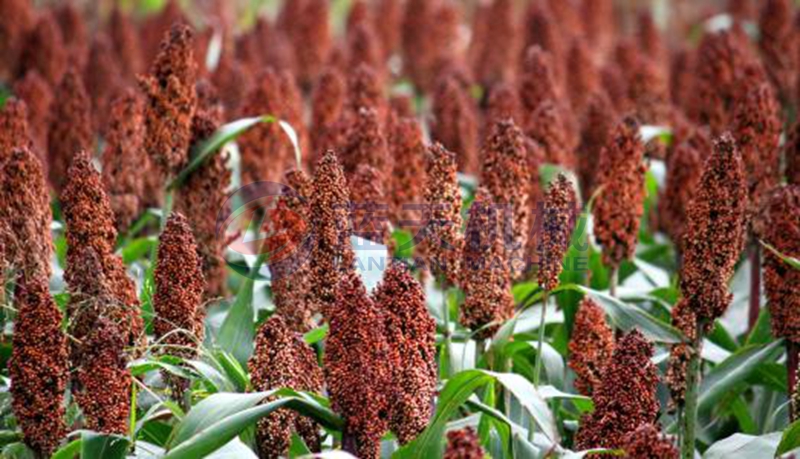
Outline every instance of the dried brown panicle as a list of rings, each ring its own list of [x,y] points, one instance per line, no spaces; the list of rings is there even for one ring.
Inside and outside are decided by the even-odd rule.
[[[433,89],[443,64],[457,54],[460,41],[459,37],[461,22],[461,9],[457,3],[451,0],[409,0],[406,5],[405,15],[403,19],[403,52],[404,72],[410,76],[415,86],[427,92]]]
[[[519,79],[519,95],[524,109],[530,113],[536,110],[540,104],[547,100],[554,101],[558,99],[558,91],[555,83],[556,79],[554,71],[554,56],[537,44],[526,50]]]
[[[383,84],[385,79],[385,66],[383,62],[384,54],[379,39],[375,30],[372,26],[371,21],[366,20],[357,23],[347,30],[347,60],[349,68],[355,68],[361,65],[369,66],[375,73],[380,83]]]
[[[785,165],[785,171],[784,171],[787,183],[794,185],[800,185],[800,123],[798,123],[789,131],[787,141],[786,141],[783,149]]]
[[[332,41],[329,17],[330,6],[328,0],[307,0],[302,3],[302,10],[290,32],[289,39],[293,45],[297,63],[297,78],[303,87],[308,88],[316,81],[328,56]]]
[[[760,32],[758,46],[763,62],[776,93],[784,100],[792,100],[794,92],[797,68],[797,47],[792,2],[788,0],[765,0],[762,4],[758,22]]]
[[[40,75],[35,69],[25,73],[24,77],[15,81],[13,89],[15,96],[24,101],[28,109],[28,123],[31,137],[36,147],[36,151],[43,163],[46,175],[47,167],[46,163],[47,141],[50,119],[50,109],[54,96],[52,88]]]
[[[447,446],[444,453],[444,459],[483,459],[486,455],[480,443],[478,436],[470,426],[463,429],[450,431],[447,434]]]
[[[523,133],[511,119],[503,119],[493,123],[489,137],[485,141],[481,155],[483,161],[481,176],[481,182],[486,188],[498,209],[502,212],[501,238],[512,262],[512,277],[519,277],[525,269],[524,254],[528,235],[531,205],[527,185],[532,180],[527,165],[527,150]]]
[[[383,244],[389,242],[390,232],[388,199],[384,191],[386,181],[383,174],[375,168],[366,164],[359,164],[348,183],[350,191],[350,220],[352,224],[353,235],[375,242]]]
[[[424,195],[426,205],[423,213],[424,231],[422,243],[429,269],[436,276],[441,276],[452,285],[457,285],[459,278],[459,261],[463,240],[460,231],[462,225],[461,208],[461,195],[457,179],[455,156],[438,143],[428,147],[426,171],[427,178]]]
[[[644,186],[645,168],[643,161],[644,147],[639,135],[639,124],[633,118],[627,117],[617,125],[601,153],[597,186],[604,187],[597,197],[593,209],[595,221],[595,236],[603,251],[603,262],[616,269],[622,261],[633,256],[638,238],[638,232],[643,209],[645,190]]]
[[[437,381],[437,369],[435,343],[436,324],[428,312],[423,288],[403,263],[393,262],[384,273],[383,279],[372,295],[375,306],[384,311],[389,345],[398,353],[400,365],[395,368],[392,395],[393,400],[389,424],[391,429],[397,436],[401,444],[408,443],[427,427],[433,412],[433,403]]]
[[[582,114],[591,96],[599,90],[601,86],[601,79],[599,70],[586,40],[582,38],[576,38],[573,41],[567,57],[566,67],[567,71],[566,80],[566,86],[573,111],[578,114]]]
[[[603,372],[611,357],[615,347],[613,330],[607,325],[604,310],[590,297],[586,296],[581,302],[578,309],[569,346],[569,367],[576,373],[575,388],[583,395],[590,395],[599,385]]]
[[[58,86],[67,68],[68,56],[60,28],[53,13],[50,9],[45,9],[39,14],[35,25],[26,36],[24,45],[20,54],[17,68],[18,76],[24,75],[28,71],[35,70],[47,80],[51,87]]]
[[[397,226],[401,226],[401,222],[412,222],[419,221],[421,214],[419,207],[422,203],[424,186],[426,174],[425,169],[425,156],[427,152],[420,123],[413,118],[400,118],[392,125],[392,129],[389,133],[389,149],[391,156],[395,158],[393,171],[391,177],[390,202],[392,222]]]
[[[670,60],[669,80],[670,98],[674,106],[686,108],[693,96],[691,92],[691,86],[695,77],[694,70],[696,55],[695,51],[682,47],[672,52]]]
[[[479,169],[478,150],[478,123],[475,102],[464,85],[460,83],[456,76],[450,75],[442,78],[438,83],[433,98],[433,118],[431,128],[431,137],[456,154],[459,170],[469,173],[474,173]]]
[[[800,283],[800,272],[770,251],[765,251],[764,266],[764,282],[771,316],[773,335],[777,337],[783,337],[795,343],[800,342]],[[763,210],[764,228],[762,235],[763,240],[785,256],[799,258],[800,254],[800,188],[796,185],[789,185],[776,188],[765,200],[765,206]]]
[[[327,317],[330,312],[328,308],[335,304],[337,288],[342,274],[351,271],[354,257],[350,243],[351,228],[348,220],[349,200],[349,190],[341,167],[333,151],[328,151],[318,162],[315,171],[313,183],[313,192],[310,198],[310,221],[312,225],[313,242],[310,262],[312,291],[317,295],[318,308]]]
[[[563,261],[570,244],[571,235],[576,221],[577,207],[577,201],[573,185],[563,174],[559,174],[546,193],[541,216],[542,220],[542,226],[541,237],[539,241],[539,256],[538,283],[545,291],[552,291],[558,286],[560,274],[563,268]]]
[[[587,202],[595,191],[598,169],[595,165],[599,163],[604,146],[609,144],[610,138],[618,121],[617,114],[614,106],[605,91],[600,90],[589,97],[581,123],[580,145],[576,149],[577,169],[583,201]]]
[[[673,459],[679,457],[679,451],[672,440],[664,436],[656,425],[652,424],[646,424],[640,426],[635,430],[623,436],[621,448],[625,451],[625,457],[632,459]]]
[[[144,105],[141,97],[133,88],[128,88],[111,105],[108,131],[104,148],[101,158],[104,185],[108,193],[114,214],[117,231],[125,233],[138,216],[143,207],[140,196],[144,193],[144,178],[149,160],[143,149],[144,137]]]
[[[675,343],[671,349],[665,379],[671,395],[670,408],[675,409],[683,406],[685,401],[686,381],[687,371],[689,362],[696,351],[688,342]],[[683,298],[672,308],[672,325],[680,331],[688,340],[692,340],[696,337],[698,330],[697,318],[688,300]]]
[[[347,135],[346,145],[339,152],[343,168],[347,177],[351,180],[360,165],[368,165],[387,177],[391,175],[393,158],[389,154],[388,147],[382,121],[379,112],[373,109],[360,108],[356,113]]]
[[[515,2],[511,0],[494,0],[486,9],[481,16],[476,17],[476,21],[485,21],[485,32],[474,36],[473,41],[470,45],[475,50],[470,50],[475,56],[472,66],[477,80],[483,87],[488,88],[499,82],[511,81],[514,75],[518,56],[518,49],[519,36],[515,10]]]
[[[17,62],[24,45],[29,30],[33,27],[35,18],[35,10],[31,2],[24,0],[13,0],[3,2],[0,6],[0,75],[7,82],[13,77],[16,70]]]
[[[531,2],[526,13],[523,34],[524,46],[522,59],[523,63],[528,60],[529,49],[535,46],[548,53],[552,58],[552,71],[556,81],[563,81],[566,49],[562,33],[549,8],[544,2]]]
[[[641,122],[649,124],[662,124],[666,122],[669,115],[670,104],[669,97],[669,83],[663,69],[659,66],[660,62],[654,60],[649,56],[638,54],[627,74],[627,85],[628,97],[633,103],[636,116]]]
[[[24,101],[11,97],[0,110],[0,165],[12,156],[12,151],[16,148],[32,148],[32,141],[30,135],[28,124],[28,111],[26,103]]]
[[[680,286],[683,294],[688,300],[699,321],[709,323],[722,315],[730,302],[731,296],[727,291],[727,285],[744,244],[747,200],[747,184],[742,156],[730,134],[725,132],[715,143],[713,153],[706,161],[702,176],[696,188],[697,192],[686,210],[686,225],[684,235]]]
[[[55,450],[66,432],[64,394],[66,389],[69,371],[67,339],[62,329],[63,315],[48,292],[48,278],[31,276],[18,281],[14,297],[17,316],[14,325],[12,353],[7,367],[11,381],[12,406],[26,444],[39,453],[46,456]]]
[[[490,88],[484,112],[484,129],[486,129],[486,123],[490,126],[499,120],[509,118],[519,126],[524,120],[522,113],[522,107],[515,86],[505,83],[499,83]]]
[[[120,66],[110,40],[102,31],[94,35],[88,57],[88,62],[84,74],[84,80],[87,88],[91,88],[90,97],[92,105],[93,128],[102,135],[105,134],[111,110],[113,99],[117,97],[123,88],[124,82]]]
[[[377,27],[377,32],[381,42],[381,47],[384,53],[384,61],[399,51],[402,35],[402,24],[404,4],[401,0],[378,0],[375,9],[375,17],[380,18],[380,27]]]
[[[545,156],[545,161],[549,163],[572,167],[575,161],[573,154],[572,137],[569,131],[569,122],[564,106],[559,104],[552,100],[544,100],[529,117],[524,126],[526,135],[536,142],[542,149]]]
[[[465,296],[461,310],[460,323],[476,333],[478,339],[491,337],[503,322],[512,316],[514,311],[514,300],[511,294],[511,276],[507,252],[500,233],[498,207],[492,200],[487,190],[482,188],[477,191],[476,197],[470,208],[466,230],[464,236],[461,266],[461,286]]]
[[[67,53],[69,64],[81,69],[87,65],[87,61],[89,50],[89,34],[87,26],[82,13],[73,2],[66,2],[62,4],[54,7],[55,14],[59,24]]]
[[[331,148],[335,150],[344,146],[344,130],[339,121],[344,109],[347,96],[347,91],[345,79],[341,72],[334,67],[327,67],[322,73],[317,81],[313,92],[311,106],[311,144],[312,148],[311,157],[316,158]]]
[[[257,332],[254,352],[248,364],[254,390],[266,391],[278,388],[289,388],[302,391],[321,392],[323,385],[323,376],[314,351],[303,341],[301,336],[289,328],[281,316],[275,315],[265,322]],[[296,432],[312,451],[319,451],[320,445],[319,427],[313,420],[288,409],[280,409],[259,421],[256,433],[260,458],[277,458],[285,455],[290,445],[292,432]]]
[[[604,58],[612,46],[612,42],[616,33],[616,27],[614,15],[614,5],[612,0],[581,0],[581,18],[583,22],[583,29],[587,42],[592,48],[593,54],[600,58]]]
[[[134,83],[136,78],[144,69],[144,63],[141,46],[135,26],[130,17],[124,13],[118,6],[115,6],[111,13],[107,29],[112,42],[113,48],[120,66],[122,75],[128,83]]]
[[[582,450],[596,448],[618,448],[622,446],[625,435],[644,425],[657,423],[659,409],[659,402],[657,397],[658,373],[656,367],[650,360],[653,354],[653,345],[637,330],[633,330],[619,340],[610,361],[603,372],[599,385],[595,387],[592,397],[596,409],[583,418],[576,436],[576,447]]]
[[[55,97],[51,110],[51,121],[48,133],[48,168],[51,185],[59,192],[65,182],[68,168],[75,154],[81,150],[93,150],[94,140],[91,117],[91,103],[85,88],[80,73],[72,66],[66,73],[56,90]]]
[[[343,276],[336,293],[336,306],[329,309],[329,328],[324,359],[325,378],[333,409],[343,417],[345,424],[342,443],[343,449],[359,457],[375,459],[380,458],[380,439],[388,428],[388,417],[393,399],[392,386],[393,370],[400,365],[395,351],[390,348],[385,331],[385,315],[369,297],[357,274],[352,272]]]
[[[669,155],[667,159],[667,174],[665,187],[659,199],[658,214],[658,225],[671,239],[680,252],[683,240],[683,232],[686,225],[686,209],[694,195],[696,186],[702,176],[704,160],[708,153],[697,150],[690,142],[686,141],[676,147]]]
[[[197,69],[193,47],[193,33],[190,27],[176,22],[163,39],[157,56],[151,67],[150,75],[140,78],[140,86],[147,99],[145,114],[145,124],[146,128],[145,149],[153,162],[158,168],[163,178],[175,176],[186,163],[191,139],[191,125],[197,104],[195,88]]]

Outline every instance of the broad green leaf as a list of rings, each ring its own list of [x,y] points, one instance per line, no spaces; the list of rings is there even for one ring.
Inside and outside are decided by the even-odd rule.
[[[170,443],[172,448],[186,441],[219,420],[229,417],[257,405],[267,397],[275,393],[276,391],[241,394],[235,393],[220,393],[212,395],[195,405],[189,413],[177,427]]]
[[[24,443],[20,442],[16,442],[7,445],[2,449],[2,453],[1,457],[11,459],[38,459],[37,454]]]
[[[246,391],[250,383],[248,373],[236,359],[229,353],[224,351],[216,353],[217,359],[223,370],[230,380],[234,382],[239,391]]]
[[[186,363],[193,367],[203,378],[204,381],[214,389],[210,392],[233,392],[235,389],[235,383],[229,379],[217,369],[205,362],[196,360],[189,360]]]
[[[253,350],[253,344],[255,336],[255,309],[253,304],[255,281],[251,276],[246,276],[243,281],[234,303],[230,308],[220,329],[217,339],[217,344],[224,350],[233,354],[242,365],[246,365]],[[257,273],[266,259],[265,254],[260,254],[257,259],[252,269],[252,273]]]
[[[679,330],[649,314],[638,306],[628,304],[605,293],[583,287],[579,287],[586,293],[595,298],[610,318],[616,327],[626,331],[636,328],[653,341],[661,343],[677,343],[683,341],[684,337]]]
[[[710,446],[703,456],[703,459],[720,459],[743,458],[770,458],[774,456],[782,435],[779,431],[760,436],[747,435],[738,433],[717,442]]]
[[[128,242],[122,250],[122,259],[124,264],[128,265],[135,261],[145,258],[150,254],[157,242],[155,237],[141,237]]]
[[[123,436],[102,434],[90,431],[83,431],[81,434],[81,452],[80,457],[83,459],[113,459],[117,458],[122,459],[126,457],[128,450],[131,445],[129,439]]]
[[[82,445],[81,446],[82,441],[80,438],[70,442],[59,449],[51,455],[51,459],[72,459],[77,456],[81,449]]]
[[[529,414],[535,419],[537,424],[543,433],[554,443],[558,441],[558,433],[553,416],[545,400],[530,381],[520,375],[512,373],[505,373],[485,372],[495,377],[497,381],[513,394]]]
[[[716,405],[722,397],[730,394],[738,384],[745,382],[747,378],[757,370],[759,364],[772,361],[780,355],[782,340],[778,340],[768,345],[757,345],[742,348],[714,368],[703,377],[699,391],[699,412],[706,412]]]
[[[304,334],[303,338],[307,344],[312,345],[323,340],[326,336],[328,331],[328,324],[323,324],[323,325],[308,332]]]
[[[518,459],[538,459],[542,456],[542,452],[526,438],[519,434],[514,434],[513,438],[514,446],[514,457]]]
[[[795,421],[786,428],[783,433],[779,444],[775,453],[775,456],[779,456],[794,450],[800,447],[800,421]]]

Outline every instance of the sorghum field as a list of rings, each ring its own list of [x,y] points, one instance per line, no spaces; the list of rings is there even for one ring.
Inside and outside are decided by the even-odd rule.
[[[561,458],[718,459],[790,457],[800,449],[800,149],[800,8],[791,0],[196,0],[58,1],[0,0],[0,383],[0,457],[7,458],[434,458]]]

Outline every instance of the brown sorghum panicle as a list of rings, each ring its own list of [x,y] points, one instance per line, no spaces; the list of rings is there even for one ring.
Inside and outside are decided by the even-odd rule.
[[[381,41],[381,47],[384,53],[384,61],[399,51],[402,31],[402,18],[404,3],[400,0],[378,0],[375,12],[375,16],[380,19],[380,27],[377,28],[377,32]]]
[[[659,199],[658,214],[659,227],[669,236],[679,251],[682,247],[683,233],[686,223],[686,209],[695,192],[695,188],[702,174],[704,159],[708,153],[699,151],[690,142],[686,141],[676,147],[669,155],[667,159],[667,174],[665,187]]]
[[[346,145],[339,153],[346,176],[351,180],[359,165],[368,165],[387,177],[391,175],[392,167],[392,158],[390,157],[383,127],[383,123],[378,112],[374,109],[360,108],[357,112],[347,135]]]
[[[669,81],[670,93],[670,98],[673,104],[678,107],[685,108],[693,96],[691,92],[691,87],[694,76],[694,69],[696,57],[696,53],[685,46],[673,51],[670,61]]]
[[[386,317],[387,335],[390,345],[399,354],[400,365],[395,368],[394,377],[393,399],[389,424],[391,429],[397,436],[401,444],[408,443],[427,427],[432,414],[433,406],[432,401],[435,393],[437,380],[437,369],[435,343],[436,323],[427,311],[424,289],[410,272],[407,266],[400,262],[393,262],[384,273],[383,279],[374,292],[373,299],[376,306],[383,311]]]
[[[612,0],[581,0],[581,16],[586,42],[591,46],[593,53],[596,57],[605,57],[610,47],[614,37],[615,32],[614,5]]]
[[[138,216],[143,207],[140,197],[144,191],[144,177],[147,168],[142,166],[150,162],[143,149],[144,133],[143,100],[133,88],[128,88],[111,104],[105,146],[101,158],[104,182],[115,217],[115,222],[118,232],[125,233]]]
[[[355,68],[361,65],[366,65],[372,68],[381,83],[385,81],[385,66],[383,63],[383,53],[380,42],[372,25],[371,21],[365,20],[356,23],[347,30],[347,61],[349,68]]]
[[[0,164],[10,158],[13,150],[16,148],[31,148],[32,146],[28,123],[28,111],[26,103],[24,101],[11,97],[0,110]]]
[[[247,96],[253,85],[253,76],[245,65],[237,59],[232,51],[227,50],[223,52],[219,62],[214,72],[211,77],[213,84],[218,88],[226,114],[230,117],[236,117],[241,115],[241,110]]]
[[[376,459],[380,457],[380,439],[387,429],[390,405],[394,398],[391,389],[393,370],[399,366],[396,353],[389,346],[385,332],[385,316],[369,297],[357,274],[351,272],[344,275],[336,290],[336,306],[330,308],[329,317],[330,326],[327,339],[324,360],[325,377],[333,409],[343,417],[345,424],[342,443],[343,449],[359,457],[367,459]]]
[[[150,75],[140,78],[140,85],[147,98],[145,114],[145,124],[146,128],[145,149],[164,178],[177,174],[187,161],[191,137],[191,123],[195,112],[196,100],[195,88],[197,68],[193,48],[193,32],[187,25],[175,23],[161,43],[159,52],[151,68]]]
[[[69,64],[74,65],[81,70],[86,66],[89,49],[89,35],[84,17],[73,2],[66,2],[60,5],[55,6],[54,10],[59,24],[66,48]]]
[[[758,22],[760,34],[758,44],[762,60],[769,76],[770,80],[778,95],[784,100],[791,100],[795,86],[797,67],[797,48],[795,30],[792,2],[788,0],[765,0],[762,4]]]
[[[531,115],[524,125],[526,135],[536,142],[543,150],[546,162],[571,167],[574,163],[572,140],[568,128],[568,120],[565,116],[566,112],[561,105],[557,104],[554,100],[544,100]]]
[[[652,424],[645,424],[640,426],[635,430],[625,435],[622,440],[621,447],[625,452],[625,457],[631,459],[674,459],[679,456],[679,452],[672,440],[664,436],[656,425]]]
[[[796,185],[800,185],[800,123],[798,121],[788,134],[788,138],[783,149],[785,164],[785,169],[784,173],[788,184]]]
[[[599,70],[593,56],[585,39],[577,38],[572,43],[567,59],[566,68],[567,68],[566,83],[567,90],[572,108],[575,113],[582,114],[591,96],[599,90],[601,82]]]
[[[12,353],[8,366],[11,383],[12,404],[17,421],[22,430],[25,443],[40,454],[47,456],[55,450],[66,432],[64,398],[69,373],[68,362],[67,339],[61,327],[63,318],[58,307],[49,294],[47,277],[30,277],[20,280],[15,291],[15,304],[17,315],[14,325]]]
[[[779,182],[780,164],[780,138],[782,129],[781,110],[772,88],[761,76],[747,75],[740,86],[740,92],[735,101],[731,128],[738,148],[744,161],[748,185],[750,223],[757,232],[760,221],[755,217],[762,206],[762,198]]]
[[[722,315],[730,302],[731,296],[727,291],[727,285],[744,244],[747,200],[747,184],[742,157],[731,134],[725,133],[715,142],[713,154],[707,159],[702,176],[696,188],[696,193],[686,211],[686,225],[684,235],[680,286],[685,298],[689,300],[698,320],[710,323]]]
[[[175,0],[168,0],[159,13],[148,17],[138,28],[139,36],[145,62],[151,62],[156,59],[163,41],[163,37],[169,33],[171,27],[178,24],[189,24],[182,10],[179,1]]]
[[[111,13],[108,26],[107,25],[108,33],[111,39],[114,51],[117,57],[117,61],[121,68],[121,72],[124,78],[130,83],[135,82],[135,78],[144,70],[144,64],[141,47],[135,26],[130,17],[123,12],[116,4]]]
[[[153,307],[155,316],[153,324],[155,335],[166,348],[165,353],[190,359],[196,357],[196,350],[202,342],[204,332],[202,300],[205,287],[205,281],[201,267],[202,260],[198,256],[196,243],[188,220],[180,213],[172,213],[169,217],[159,240],[157,262],[154,273],[155,291],[153,298]]]
[[[187,178],[175,196],[175,208],[189,219],[197,244],[198,252],[201,258],[202,268],[206,281],[206,299],[224,296],[226,290],[227,268],[223,257],[225,238],[218,235],[217,220],[219,213],[224,211],[224,207],[227,200],[227,190],[231,181],[231,171],[226,167],[227,155],[218,152],[209,158]],[[218,127],[220,115],[218,110],[213,108],[197,110],[192,125],[192,144],[196,144],[210,137]]]
[[[553,58],[552,54],[545,51],[539,46],[532,46],[526,51],[519,80],[519,96],[524,108],[527,112],[531,113],[537,109],[541,103],[547,100],[557,100],[557,91],[555,81]]]
[[[390,181],[391,185],[390,204],[392,221],[397,227],[404,226],[401,222],[414,222],[419,221],[421,214],[419,207],[422,203],[424,186],[426,174],[425,169],[425,156],[427,151],[424,141],[422,128],[419,122],[413,118],[404,118],[397,119],[389,133],[389,148],[391,156],[394,157],[394,166]]]
[[[105,134],[113,100],[117,96],[124,84],[123,76],[109,37],[102,32],[98,32],[93,38],[84,75],[84,80],[87,88],[91,88],[90,97],[92,105],[93,128],[102,135]]]
[[[535,46],[549,53],[552,57],[552,72],[557,81],[562,81],[564,70],[565,45],[562,34],[548,6],[543,2],[531,2],[526,13],[523,35],[524,45],[522,61],[527,61],[530,48]]]
[[[375,168],[366,164],[359,164],[348,183],[350,191],[350,219],[352,223],[353,234],[367,240],[383,244],[387,243],[390,237],[387,199],[384,188],[386,182],[385,175]]]
[[[308,0],[303,2],[303,10],[298,17],[288,37],[293,45],[297,63],[297,78],[303,87],[308,88],[316,81],[328,56],[331,46],[331,34],[329,16],[330,7],[328,0]]]
[[[682,407],[685,401],[686,381],[686,374],[689,362],[696,351],[688,342],[675,343],[671,349],[665,377],[671,395],[670,408]],[[680,331],[689,341],[695,339],[697,332],[697,318],[688,300],[684,297],[672,308],[672,325]]]
[[[529,227],[531,204],[529,198],[527,185],[532,180],[527,165],[527,151],[523,133],[511,119],[498,120],[492,125],[490,135],[485,141],[481,155],[483,161],[481,177],[481,182],[490,194],[494,203],[501,212],[502,240],[512,262],[512,276],[517,277],[525,269],[524,252],[526,246]]]
[[[52,89],[36,70],[31,70],[15,82],[13,91],[16,97],[25,102],[28,109],[28,123],[31,137],[36,147],[37,154],[42,161],[46,173],[47,169],[47,143],[50,115],[50,109],[54,96]]]
[[[575,387],[582,395],[590,395],[599,384],[604,370],[610,359],[614,350],[614,331],[607,325],[604,310],[591,298],[586,295],[580,304],[575,317],[575,321],[569,346],[569,366],[576,374]]]
[[[301,336],[288,327],[283,317],[275,314],[261,326],[256,337],[255,350],[248,364],[254,390],[265,391],[282,388],[314,392],[321,392],[323,384],[323,376],[314,352],[303,340]],[[319,427],[313,420],[288,409],[280,409],[259,421],[256,434],[259,454],[260,458],[277,458],[285,455],[290,445],[292,432],[296,432],[312,451],[319,451],[320,445]]]
[[[603,262],[616,269],[623,260],[631,258],[635,250],[640,222],[643,212],[645,167],[643,161],[644,147],[639,135],[639,124],[629,116],[618,124],[601,153],[597,186],[603,187],[595,202],[593,210],[595,221],[595,236],[603,251]]]
[[[477,435],[471,427],[467,427],[462,429],[449,431],[447,434],[447,446],[444,453],[444,459],[483,459],[486,454],[481,446],[480,441]]]
[[[50,9],[45,9],[40,14],[33,29],[28,33],[20,55],[17,70],[19,76],[34,69],[47,80],[51,87],[58,86],[67,67],[67,53],[60,28],[53,13]]]
[[[412,80],[417,87],[425,91],[430,91],[435,83],[440,65],[447,59],[455,54],[455,48],[459,42],[460,10],[455,3],[450,0],[408,0],[406,4],[402,27],[402,40],[404,71]]]
[[[431,128],[431,137],[456,154],[459,170],[469,173],[477,172],[479,167],[478,158],[478,123],[475,103],[468,90],[454,75],[442,77],[438,83],[433,98],[433,118]]]
[[[514,314],[514,300],[510,291],[511,283],[508,256],[500,234],[498,208],[491,200],[489,193],[484,188],[480,188],[471,206],[463,243],[463,257],[461,267],[461,284],[465,297],[461,310],[460,322],[466,327],[474,331],[480,330],[476,336],[480,339],[492,336],[502,323]]]
[[[552,291],[558,286],[560,274],[563,268],[563,261],[570,244],[570,240],[576,219],[577,209],[577,201],[573,185],[563,174],[559,174],[546,193],[541,217],[542,223],[541,237],[539,241],[539,258],[538,280],[540,287],[547,291]]]
[[[670,105],[669,96],[669,83],[663,70],[659,66],[660,62],[654,60],[650,57],[637,53],[631,67],[627,71],[627,77],[628,97],[634,105],[635,114],[640,121],[647,124],[662,124],[666,122],[669,114]]]
[[[515,2],[511,0],[494,0],[482,16],[475,19],[477,21],[485,20],[485,32],[476,36],[471,46],[475,48],[475,59],[472,64],[477,81],[484,87],[488,88],[499,82],[510,81],[513,77],[518,57],[517,45],[518,37],[515,9]]]
[[[312,291],[317,295],[318,308],[327,316],[328,306],[334,306],[337,288],[342,274],[349,271],[354,257],[350,243],[350,224],[348,220],[349,204],[349,192],[343,171],[333,151],[328,151],[316,165],[313,183],[313,193],[310,199],[310,221],[312,225],[313,242],[310,262]]]
[[[452,285],[457,285],[459,277],[459,261],[463,240],[460,231],[462,223],[461,210],[461,195],[457,179],[455,155],[438,143],[428,147],[426,171],[427,179],[424,192],[425,206],[423,218],[424,232],[422,242],[429,270],[436,276],[441,276]]]
[[[81,150],[93,151],[93,136],[91,116],[91,104],[80,74],[75,68],[71,67],[65,74],[63,79],[57,89],[51,110],[51,121],[48,133],[48,170],[51,184],[58,192],[64,185],[68,168],[74,155]]]
[[[23,278],[43,279],[49,280],[51,273],[51,256],[53,251],[50,228],[52,219],[50,207],[50,199],[40,160],[24,145],[12,147],[7,157],[5,151],[0,161],[0,226],[0,245],[4,246],[4,260],[0,260],[0,269],[9,268],[1,264],[8,263],[21,272]]]
[[[583,201],[587,202],[595,191],[598,168],[594,166],[600,161],[603,147],[609,144],[610,137],[617,122],[617,114],[613,103],[605,92],[601,90],[591,95],[588,100],[581,124],[580,144],[576,150],[577,162],[577,172],[579,179]]]
[[[101,316],[96,320],[88,334],[83,337],[82,352],[78,360],[71,362],[76,369],[73,386],[74,396],[86,419],[85,428],[102,433],[124,435],[128,433],[132,377],[127,367],[125,331],[110,319]],[[90,301],[107,301],[108,297],[98,297]],[[100,309],[107,309],[111,305],[99,305]]]
[[[764,266],[764,281],[772,322],[773,336],[782,337],[795,343],[800,342],[800,272],[770,251],[765,251]],[[780,186],[766,198],[763,212],[764,228],[762,235],[763,240],[785,256],[800,258],[800,186],[794,185]]]
[[[18,59],[24,45],[27,34],[34,24],[35,16],[35,10],[32,3],[26,0],[11,0],[0,3],[0,78],[9,81],[14,75]]]
[[[101,292],[111,297],[101,305],[108,309],[101,310],[101,315],[112,320],[112,325],[122,333],[121,338],[126,345],[137,345],[142,338],[143,325],[134,281],[128,277],[121,259],[114,254],[117,235],[110,203],[103,186],[100,174],[94,167],[88,154],[80,150],[74,157],[67,175],[67,179],[61,198],[64,220],[66,224],[67,262],[64,276],[75,305],[88,298],[90,300]],[[93,314],[89,314],[82,322],[90,328],[94,326]],[[80,333],[75,332],[76,338],[81,339]]]
[[[622,446],[624,436],[643,425],[657,422],[659,410],[659,402],[657,396],[658,374],[657,369],[650,359],[653,354],[653,345],[637,330],[633,330],[619,340],[611,359],[603,372],[599,385],[595,387],[592,397],[596,409],[583,418],[575,440],[576,448],[582,450],[594,448],[618,448]]]
[[[522,107],[517,94],[516,87],[511,84],[505,83],[499,83],[490,88],[484,112],[484,129],[486,129],[486,124],[493,125],[497,120],[509,118],[519,126],[524,120],[522,113]]]
[[[338,124],[345,105],[347,94],[345,79],[341,72],[334,67],[327,67],[322,73],[317,81],[313,92],[311,106],[311,143],[312,149],[311,154],[312,158],[316,158],[330,149],[337,150],[344,145],[344,133],[342,127]]]

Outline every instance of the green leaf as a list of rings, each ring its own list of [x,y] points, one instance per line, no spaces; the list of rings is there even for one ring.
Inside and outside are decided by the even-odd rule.
[[[37,454],[24,443],[20,442],[16,442],[8,445],[3,448],[1,457],[5,458],[12,459],[37,459]]]
[[[775,432],[766,435],[758,436],[747,435],[738,433],[724,439],[713,444],[703,455],[703,459],[720,459],[743,458],[767,458],[774,457],[776,449],[781,439],[781,432]]]
[[[512,373],[505,373],[485,372],[495,377],[497,381],[501,384],[514,395],[526,411],[534,418],[542,433],[555,443],[558,441],[558,433],[553,416],[545,400],[530,381],[520,375]]]
[[[240,412],[258,405],[263,400],[277,391],[241,394],[233,393],[220,393],[211,395],[197,404],[177,427],[170,443],[171,448],[186,441],[219,420],[232,416]]]
[[[116,459],[114,458],[124,459],[131,444],[129,438],[118,435],[112,435],[102,434],[91,431],[81,431],[81,452],[80,457],[83,459]]]
[[[783,433],[779,444],[776,451],[775,456],[780,456],[796,449],[800,447],[800,421],[795,421],[786,428]]]
[[[168,189],[174,189],[180,186],[188,177],[193,172],[201,166],[209,157],[217,152],[221,151],[226,144],[234,140],[249,129],[261,123],[271,123],[278,122],[278,119],[269,115],[260,116],[240,119],[224,125],[218,128],[210,138],[194,146],[191,153],[191,159],[189,163],[168,185]]]
[[[234,303],[230,308],[220,328],[217,343],[222,349],[233,354],[242,365],[246,365],[249,358],[252,353],[255,334],[255,309],[253,303],[255,280],[250,276],[246,276],[243,281]],[[265,254],[260,254],[257,259],[252,269],[252,273],[257,273],[266,259]]]
[[[303,337],[306,343],[310,345],[320,342],[326,337],[328,330],[328,324],[324,324],[319,327],[309,331],[305,333]]]
[[[82,441],[80,438],[70,442],[59,449],[51,456],[51,459],[72,459],[77,456],[82,446]]]
[[[670,325],[652,316],[639,307],[625,303],[605,293],[584,287],[579,287],[586,293],[594,297],[611,319],[614,325],[626,332],[634,328],[638,329],[651,340],[661,343],[676,343],[684,341],[684,337],[680,331]]]
[[[800,259],[799,259],[785,255],[780,252],[773,246],[763,241],[760,241],[763,246],[764,246],[771,252],[776,256],[791,266],[795,269],[800,270]]]
[[[226,352],[218,352],[216,355],[218,361],[228,378],[235,383],[238,390],[241,391],[245,391],[248,387],[250,383],[248,374],[238,361],[230,354]]]
[[[155,237],[143,237],[132,240],[123,247],[122,254],[123,263],[127,265],[142,258],[146,258],[157,244]]]
[[[699,391],[699,412],[706,412],[715,406],[723,396],[730,395],[737,385],[746,381],[757,369],[759,364],[772,361],[780,355],[782,340],[777,340],[768,345],[756,345],[742,348],[714,368],[704,376]]]

